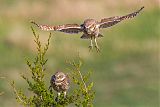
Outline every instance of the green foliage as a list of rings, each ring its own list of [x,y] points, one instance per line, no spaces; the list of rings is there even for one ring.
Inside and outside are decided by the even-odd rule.
[[[26,59],[26,63],[28,66],[30,70],[29,70],[32,75],[32,79],[31,79],[24,75],[21,75],[21,76],[27,83],[29,88],[27,89],[33,93],[33,96],[29,97],[27,97],[21,89],[16,89],[14,80],[11,84],[12,87],[15,95],[18,102],[24,106],[35,107],[63,107],[73,104],[78,107],[92,107],[93,105],[94,93],[92,89],[93,85],[93,82],[90,82],[89,79],[91,74],[89,71],[87,74],[83,75],[80,70],[81,66],[82,66],[82,62],[79,58],[71,62],[67,60],[67,64],[69,64],[71,73],[70,72],[71,85],[74,85],[73,93],[67,93],[67,95],[68,96],[64,97],[64,94],[61,94],[57,101],[57,95],[54,95],[53,91],[48,89],[49,86],[46,86],[44,78],[44,72],[46,72],[45,66],[47,62],[47,60],[45,57],[47,51],[49,47],[49,43],[51,38],[51,32],[50,35],[49,35],[47,43],[43,46],[39,39],[39,35],[36,34],[33,28],[32,27],[32,31],[35,38],[35,40],[34,40],[37,46],[37,54],[34,60],[32,61],[28,59]]]
[[[88,74],[82,75],[82,74],[80,69],[82,65],[82,60],[81,62],[80,58],[77,58],[80,60],[73,60],[72,62],[68,61],[67,62],[71,67],[72,68],[68,70],[72,71],[70,75],[70,78],[71,76],[73,82],[76,86],[77,87],[74,91],[73,93],[74,93],[75,96],[76,94],[75,98],[76,96],[78,100],[77,101],[75,104],[77,107],[83,106],[84,107],[91,107],[93,106],[92,102],[93,104],[94,94],[95,94],[93,90],[92,91],[93,83],[94,82],[89,82],[89,77],[90,79],[91,72],[86,73]],[[88,85],[86,84],[87,82],[88,84]]]

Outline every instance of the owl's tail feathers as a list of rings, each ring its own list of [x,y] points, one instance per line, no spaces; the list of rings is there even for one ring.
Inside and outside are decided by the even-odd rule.
[[[81,37],[81,39],[90,39],[91,37],[92,36],[84,33]],[[103,37],[103,35],[99,33],[98,36],[99,37]]]
[[[36,22],[32,20],[29,22],[35,25],[41,29],[42,30],[48,31],[53,30],[55,30],[55,27],[54,26],[42,25],[36,23]]]
[[[84,33],[80,38],[83,39],[87,39],[91,38],[91,36],[87,34]]]
[[[99,33],[98,36],[99,37],[105,37],[103,35]]]

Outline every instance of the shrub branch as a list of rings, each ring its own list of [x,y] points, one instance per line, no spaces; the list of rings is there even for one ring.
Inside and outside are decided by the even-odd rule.
[[[71,84],[71,85],[76,87],[73,87],[73,93],[68,93],[66,97],[65,98],[63,94],[61,94],[59,99],[57,102],[56,97],[56,96],[52,90],[48,90],[48,86],[45,84],[49,82],[44,80],[45,72],[47,72],[45,66],[48,60],[48,59],[44,58],[46,57],[46,53],[49,47],[51,37],[51,33],[50,33],[46,44],[44,46],[39,39],[39,35],[37,34],[36,33],[32,27],[31,27],[34,37],[34,41],[36,45],[37,53],[32,62],[32,60],[28,58],[26,58],[26,63],[32,76],[31,77],[31,78],[28,77],[23,74],[20,76],[27,82],[28,86],[28,91],[32,92],[33,93],[32,96],[28,97],[19,89],[15,87],[15,85],[14,81],[10,83],[13,89],[13,91],[16,97],[17,101],[21,104],[25,106],[32,107],[65,107],[71,104],[73,104],[78,107],[93,107],[94,91],[92,90],[93,84],[94,83],[89,81],[90,76],[90,72],[86,73],[88,74],[83,74],[81,70],[80,71],[82,63],[80,59],[75,59],[77,60],[69,63],[72,65],[70,72],[71,75],[69,77],[73,84]]]

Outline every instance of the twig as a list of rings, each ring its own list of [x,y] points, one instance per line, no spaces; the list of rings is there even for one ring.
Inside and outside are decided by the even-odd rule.
[[[12,84],[11,82],[11,86],[12,86],[15,93],[18,99],[23,103],[27,105],[27,103],[22,99],[21,98],[18,94],[18,93],[14,85],[14,81]]]
[[[86,91],[86,94],[88,92],[87,87],[85,83],[82,75],[80,71],[81,70],[77,70],[80,75],[80,77],[84,85],[84,87]]]

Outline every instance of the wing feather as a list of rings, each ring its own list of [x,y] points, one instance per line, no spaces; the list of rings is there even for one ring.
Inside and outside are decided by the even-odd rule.
[[[122,21],[123,20],[132,18],[136,16],[137,16],[137,14],[145,7],[143,7],[137,11],[124,16],[116,16],[102,19],[101,20],[99,23],[100,28],[107,28],[112,26]]]
[[[55,26],[43,25],[38,24],[34,21],[32,21],[30,22],[34,24],[42,30],[48,31],[56,29],[55,28]]]
[[[55,26],[55,31],[59,31],[72,34],[74,33],[78,33],[83,31],[82,27],[77,24],[65,24],[67,25],[63,25]]]
[[[58,31],[66,33],[70,33],[70,34],[82,32],[83,30],[83,29],[80,25],[76,24],[68,24],[55,26],[43,25],[37,24],[36,22],[32,21],[30,22],[34,24],[42,30],[49,31],[53,30],[54,31]]]

